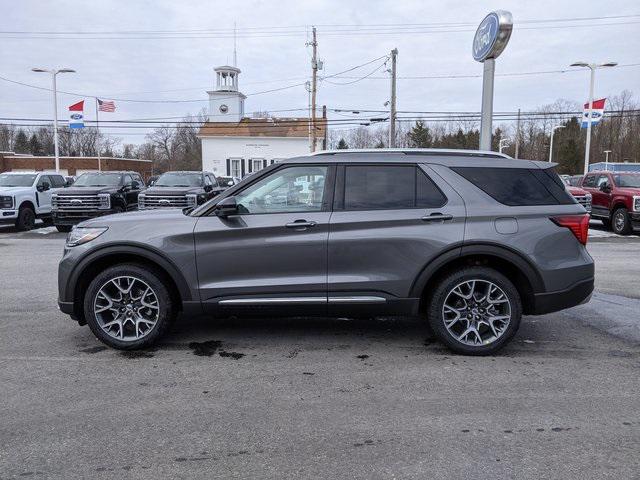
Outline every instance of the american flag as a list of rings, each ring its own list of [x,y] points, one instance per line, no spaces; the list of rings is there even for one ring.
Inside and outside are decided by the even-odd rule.
[[[114,112],[116,108],[114,102],[112,101],[105,101],[98,99],[97,98],[98,104],[98,109],[99,111],[108,112]]]

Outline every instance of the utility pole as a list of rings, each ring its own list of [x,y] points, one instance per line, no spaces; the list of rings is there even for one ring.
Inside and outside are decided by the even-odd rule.
[[[522,110],[518,109],[517,120],[516,133],[515,154],[515,158],[518,159],[519,157],[520,135],[520,117],[521,111]]]
[[[313,50],[312,57],[311,105],[311,152],[315,152],[316,148],[316,139],[317,135],[316,128],[316,103],[317,81],[318,60],[317,59],[317,47],[316,28],[312,27],[312,41],[310,44]]]
[[[394,48],[391,52],[391,85],[390,108],[390,117],[389,140],[389,148],[395,148],[396,144],[396,90],[397,68],[397,59],[398,49]]]

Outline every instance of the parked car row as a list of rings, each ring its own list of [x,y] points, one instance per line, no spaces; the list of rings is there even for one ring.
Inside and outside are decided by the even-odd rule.
[[[152,187],[147,188],[139,173],[131,171],[87,172],[76,178],[65,177],[59,174],[42,172],[8,172],[0,174],[0,223],[14,224],[19,231],[32,229],[38,218],[49,224],[53,224],[60,232],[69,232],[73,226],[82,221],[105,215],[140,209],[175,208],[195,207],[218,195],[227,188],[239,182],[235,177],[217,177],[211,172],[184,171],[168,172],[157,177]]]

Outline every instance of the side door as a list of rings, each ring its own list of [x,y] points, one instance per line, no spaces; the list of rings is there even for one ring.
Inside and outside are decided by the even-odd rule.
[[[592,212],[596,210],[598,215],[608,217],[610,216],[611,191],[612,187],[611,180],[607,174],[599,174],[596,178],[596,182],[595,187],[592,193]],[[603,186],[607,186],[608,188],[603,190]]]
[[[140,188],[133,188],[133,177],[129,174],[124,174],[123,179],[123,184],[125,188],[124,195],[127,203],[126,210],[133,210],[137,209],[137,202],[138,196],[140,192]]]
[[[209,198],[212,198],[218,195],[224,191],[225,189],[224,187],[220,185],[216,177],[212,174],[206,174],[205,177],[205,183],[207,183],[211,184],[212,190],[210,193]]]
[[[39,179],[36,184],[36,190],[35,194],[36,198],[37,214],[47,214],[51,212],[51,194],[52,182],[48,175],[41,175]]]
[[[314,306],[321,313],[326,313],[327,291],[327,243],[335,167],[320,164],[286,165],[256,175],[256,179],[235,194],[237,214],[222,218],[211,213],[198,219],[194,232],[200,294],[205,310],[215,310],[219,308],[257,308],[264,311],[268,307],[286,307],[288,313],[292,313],[297,305],[309,313]]]
[[[460,248],[464,234],[465,208],[461,197],[425,164],[348,164],[339,166],[336,183],[336,196],[330,226],[328,256],[328,301],[330,311],[343,311],[346,304],[359,305],[376,304],[376,311],[382,313],[386,304],[392,312],[399,312],[402,305],[407,308],[406,313],[414,313],[418,299],[408,300],[413,283],[427,264],[439,254],[451,248]]]

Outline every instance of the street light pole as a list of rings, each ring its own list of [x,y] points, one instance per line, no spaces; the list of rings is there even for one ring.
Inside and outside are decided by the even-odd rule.
[[[609,153],[613,152],[610,150],[606,150],[604,151],[605,155],[605,171],[608,171],[608,163]]]
[[[57,90],[56,77],[58,73],[73,73],[76,71],[72,69],[52,69],[32,68],[32,72],[43,73],[50,73],[52,77],[53,105],[54,140],[55,169],[56,173],[59,173],[60,168],[59,155],[58,128],[57,116],[58,112],[57,107]]]
[[[563,125],[559,125],[552,127],[550,140],[549,157],[549,162],[552,162],[553,148],[553,144],[554,134],[556,130],[561,128],[565,128],[565,126]]]
[[[588,171],[590,151],[591,135],[592,113],[593,107],[594,85],[595,81],[595,70],[599,68],[609,67],[613,67],[617,65],[617,62],[609,62],[601,64],[582,62],[575,62],[569,66],[585,67],[590,69],[590,82],[588,108],[587,129],[586,139],[585,154],[584,175],[586,175]]]

